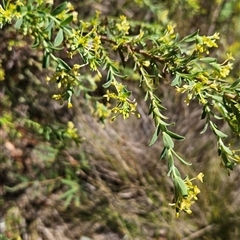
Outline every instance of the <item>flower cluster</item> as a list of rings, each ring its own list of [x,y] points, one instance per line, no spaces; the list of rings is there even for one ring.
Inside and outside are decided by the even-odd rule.
[[[51,97],[56,100],[61,100],[59,101],[63,102],[63,100],[68,100],[68,108],[71,108],[72,106],[71,99],[73,91],[73,87],[77,84],[78,78],[80,75],[79,70],[81,67],[81,65],[76,64],[75,63],[70,71],[69,71],[65,69],[61,69],[61,70],[55,72],[52,77],[47,76],[46,79],[47,82],[57,82],[58,86],[58,88],[63,88],[63,92],[59,94],[55,94]]]
[[[131,100],[128,98],[131,94],[131,92],[129,91],[127,91],[126,87],[120,83],[116,81],[113,81],[112,85],[114,85],[117,91],[117,95],[116,93],[113,93],[108,90],[104,96],[105,98],[106,96],[108,102],[110,99],[114,99],[117,100],[116,106],[113,108],[112,107],[112,112],[117,115],[112,117],[111,121],[115,120],[118,115],[122,115],[123,117],[123,119],[129,118],[130,113],[135,114],[136,114],[136,110],[137,102],[136,104],[135,100]],[[139,117],[140,117],[138,113],[137,115]]]
[[[124,35],[127,35],[130,28],[130,25],[126,18],[126,16],[122,15],[120,17],[120,22],[116,24],[116,26],[119,31],[120,32]]]
[[[176,185],[175,188],[175,194],[174,203],[168,204],[171,206],[176,209],[176,217],[178,217],[181,211],[183,211],[189,214],[193,213],[192,212],[191,208],[190,210],[192,204],[194,204],[197,199],[197,194],[201,193],[200,192],[199,188],[191,182],[196,179],[200,181],[201,182],[203,182],[204,173],[199,173],[197,176],[197,177],[190,179],[187,176],[184,180],[184,183],[187,188],[187,195],[183,195],[182,193]]]
[[[194,50],[198,53],[200,54],[206,52],[204,53],[209,54],[209,51],[206,49],[214,47],[218,47],[217,43],[216,45],[216,40],[220,39],[219,38],[219,33],[215,33],[214,35],[210,36],[204,36],[200,37],[200,35],[197,39],[197,43],[198,42],[196,45]]]
[[[16,1],[16,3],[10,3],[8,2],[4,10],[1,4],[0,7],[0,29],[6,23],[11,23],[12,19],[16,18],[20,18],[22,16],[21,12],[18,11],[18,7],[21,6],[23,6],[23,3],[20,1]]]
[[[77,128],[75,127],[73,122],[69,121],[67,125],[67,128],[66,133],[70,138],[74,139],[78,139],[79,137],[77,130]]]

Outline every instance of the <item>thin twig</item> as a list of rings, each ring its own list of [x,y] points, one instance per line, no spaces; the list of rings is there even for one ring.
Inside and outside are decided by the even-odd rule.
[[[183,240],[190,240],[195,239],[203,235],[208,232],[210,232],[216,229],[216,224],[213,224],[209,225],[197,231],[182,239]]]

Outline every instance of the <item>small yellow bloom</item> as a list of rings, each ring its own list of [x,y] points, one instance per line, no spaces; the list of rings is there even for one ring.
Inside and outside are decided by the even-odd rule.
[[[78,19],[78,12],[77,11],[73,11],[72,13],[73,17],[73,22],[76,23],[77,23]]]
[[[202,172],[198,174],[196,178],[201,182],[203,182],[203,180],[204,174]]]
[[[54,1],[52,0],[46,0],[46,3],[49,4],[53,5]]]
[[[128,32],[130,28],[129,22],[127,21],[126,16],[122,15],[120,17],[121,22],[116,24],[117,29],[124,34],[128,34]]]
[[[46,80],[48,83],[51,79],[49,76],[46,76]]]
[[[3,69],[1,67],[0,70],[0,81],[3,81],[5,78],[5,73]]]
[[[73,11],[74,9],[73,5],[69,2],[68,1],[67,6],[68,11]]]
[[[202,183],[203,179],[203,173],[199,173],[196,178],[189,179],[187,176],[184,180],[184,182],[187,188],[187,196],[183,196],[179,191],[178,188],[175,188],[175,197],[174,201],[176,202],[169,204],[169,205],[176,209],[176,217],[178,217],[181,211],[183,211],[189,214],[193,213],[192,212],[191,207],[195,202],[198,199],[197,196],[200,192],[200,191],[197,185],[193,185],[192,181],[196,179],[200,180]]]
[[[73,106],[71,102],[68,102],[68,108],[72,108],[72,106]]]
[[[223,78],[227,77],[229,75],[230,71],[232,68],[232,63],[228,63],[227,65],[222,66],[220,72],[220,76]]]
[[[62,98],[61,94],[55,94],[51,97],[56,100],[60,100]]]

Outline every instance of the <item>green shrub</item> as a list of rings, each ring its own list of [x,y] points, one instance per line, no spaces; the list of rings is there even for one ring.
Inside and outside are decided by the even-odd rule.
[[[104,16],[99,11],[88,19],[78,19],[76,11],[70,2],[65,2],[55,6],[52,1],[31,0],[27,1],[17,0],[19,1],[4,1],[0,7],[0,27],[5,28],[14,25],[16,31],[31,42],[33,50],[41,52],[42,67],[49,70],[45,76],[50,89],[53,84],[57,84],[57,90],[51,97],[62,104],[66,102],[68,108],[74,108],[73,95],[81,95],[85,100],[85,104],[91,107],[94,115],[104,122],[109,116],[112,121],[121,116],[126,119],[133,115],[139,118],[141,117],[137,107],[137,102],[130,89],[132,82],[136,82],[145,95],[144,99],[149,105],[149,114],[152,118],[155,125],[155,131],[148,145],[153,145],[160,136],[163,141],[162,152],[159,158],[168,165],[167,175],[171,178],[174,186],[174,199],[171,205],[175,208],[177,217],[182,210],[191,214],[191,206],[195,201],[200,191],[193,180],[203,181],[203,173],[199,173],[196,177],[184,176],[174,162],[179,162],[186,165],[192,165],[175,151],[175,141],[182,141],[186,138],[174,132],[170,128],[175,124],[169,121],[163,112],[167,110],[162,103],[158,90],[165,80],[169,80],[168,89],[174,88],[177,94],[185,94],[185,101],[187,105],[197,100],[202,110],[201,118],[205,120],[205,127],[201,132],[202,134],[209,128],[216,137],[218,155],[222,157],[221,163],[226,169],[231,170],[239,163],[240,159],[238,153],[239,149],[231,146],[228,140],[228,134],[221,130],[218,121],[227,122],[233,136],[240,137],[240,79],[232,79],[229,75],[233,65],[233,57],[229,53],[223,62],[219,63],[216,57],[210,55],[211,50],[218,47],[219,33],[215,33],[211,35],[202,35],[196,31],[181,38],[175,31],[174,23],[167,18],[160,17],[159,13],[160,9],[149,1],[135,1],[138,7],[143,7],[149,4],[152,12],[158,16],[156,22],[146,22],[128,18],[124,14],[118,17]],[[53,141],[56,137],[63,142],[68,142],[64,138],[79,139],[73,125],[69,123],[67,130],[61,130],[50,127],[43,128],[40,123],[25,119],[25,123],[29,125],[45,136],[46,140]],[[63,180],[71,188],[62,197],[67,199],[67,206],[73,198],[71,194],[79,190],[72,180]],[[11,119],[5,114],[0,119],[0,124],[4,126],[9,125],[11,128]],[[196,11],[200,10],[198,1],[188,1],[187,7]],[[96,97],[99,81],[103,81],[102,100]],[[4,80],[5,70],[1,68],[0,75],[0,80]],[[76,197],[76,202],[80,201]]]

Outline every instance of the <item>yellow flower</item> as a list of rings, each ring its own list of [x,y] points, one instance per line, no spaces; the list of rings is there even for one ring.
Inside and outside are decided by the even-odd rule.
[[[76,23],[77,23],[78,19],[78,12],[77,11],[73,11],[72,13],[73,17],[73,22]]]
[[[187,188],[187,196],[183,196],[182,194],[176,186],[175,189],[175,197],[174,201],[176,202],[169,204],[169,205],[176,209],[176,217],[178,217],[179,216],[181,211],[183,211],[189,214],[193,213],[192,212],[191,208],[192,204],[194,204],[197,199],[198,199],[197,196],[200,192],[200,190],[197,185],[195,185],[191,182],[196,179],[197,179],[202,182],[204,174],[203,173],[199,173],[197,176],[197,177],[190,179],[188,177],[184,179],[184,182]]]
[[[61,94],[55,94],[51,97],[56,100],[60,100],[62,98]]]
[[[0,81],[3,81],[5,78],[5,73],[3,69],[1,67],[0,70]]]
[[[74,123],[70,121],[68,123],[67,131],[66,131],[68,135],[72,138],[78,138],[79,137],[77,132],[77,128],[75,128]]]
[[[202,172],[198,174],[196,178],[201,182],[203,182],[203,180],[204,174]]]
[[[203,36],[202,38],[203,44],[208,45],[206,46],[210,48],[213,47],[218,47],[218,46],[215,42],[216,38],[213,39],[210,37]]]
[[[46,76],[46,80],[47,82],[51,81],[51,78],[48,76]]]
[[[127,21],[126,16],[122,15],[120,17],[121,22],[116,24],[117,29],[124,34],[128,34],[128,31],[130,28],[129,22]]]
[[[228,64],[221,67],[220,72],[220,76],[223,78],[227,77],[229,75],[230,71],[232,68],[232,63],[228,63]]]
[[[69,2],[67,2],[67,7],[68,11],[73,11],[74,9],[73,5]]]
[[[68,108],[72,108],[72,106],[73,106],[71,102],[68,102]]]

